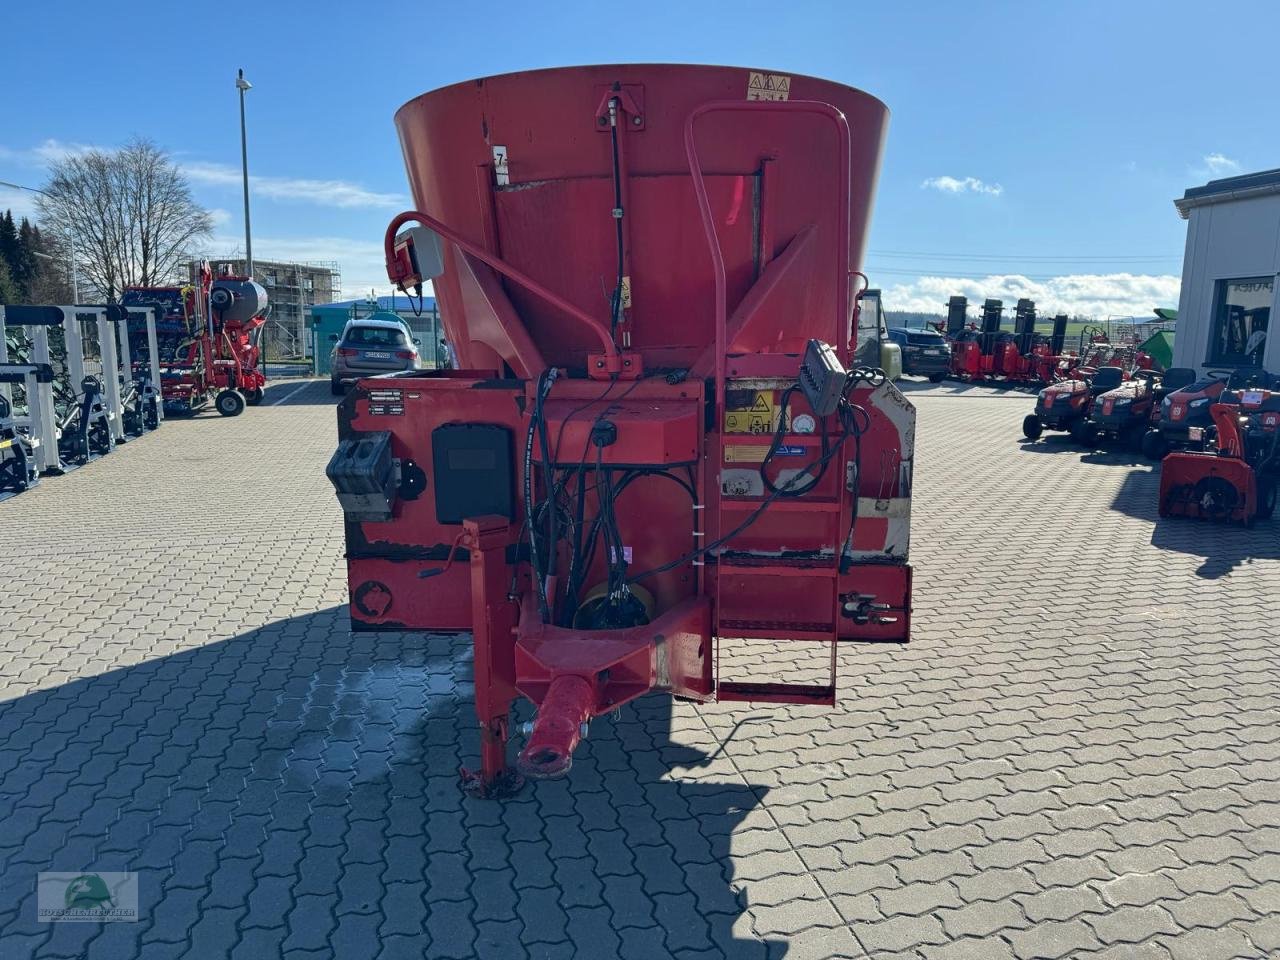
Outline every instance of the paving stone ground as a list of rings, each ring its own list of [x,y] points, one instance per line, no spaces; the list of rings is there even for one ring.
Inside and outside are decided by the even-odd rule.
[[[1030,399],[950,386],[912,390],[920,414],[913,529],[914,641],[907,647],[843,647],[838,708],[693,707],[652,696],[595,725],[568,779],[537,784],[506,805],[462,800],[454,774],[475,759],[467,638],[348,632],[339,512],[322,472],[336,432],[327,384],[273,386],[264,406],[230,422],[213,416],[171,423],[104,460],[0,505],[5,597],[0,603],[0,957],[458,957],[862,957],[937,960],[1067,957],[1198,960],[1280,956],[1280,658],[1273,638],[1280,584],[1280,523],[1247,530],[1156,519],[1153,466],[1125,453],[1086,453],[1056,438],[1028,447],[1017,438]],[[34,913],[37,871],[138,871],[141,922],[39,924]],[[776,661],[748,648],[747,664]]]

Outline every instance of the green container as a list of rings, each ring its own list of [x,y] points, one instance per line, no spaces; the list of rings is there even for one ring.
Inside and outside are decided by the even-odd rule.
[[[1173,343],[1174,331],[1165,330],[1156,332],[1140,345],[1140,349],[1151,356],[1162,369],[1167,369],[1173,364]]]

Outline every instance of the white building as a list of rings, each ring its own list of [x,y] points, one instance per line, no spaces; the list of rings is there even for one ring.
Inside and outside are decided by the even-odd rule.
[[[1206,371],[1252,368],[1280,375],[1280,338],[1268,338],[1268,326],[1280,289],[1275,280],[1280,273],[1280,169],[1216,180],[1188,190],[1175,204],[1181,216],[1189,221],[1174,349],[1174,365]]]

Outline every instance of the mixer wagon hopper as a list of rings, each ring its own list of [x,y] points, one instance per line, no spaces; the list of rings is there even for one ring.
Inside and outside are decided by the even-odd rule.
[[[390,280],[415,297],[432,281],[455,368],[360,379],[338,409],[339,445],[327,469],[344,510],[352,624],[356,630],[471,631],[481,769],[462,773],[468,792],[493,796],[516,788],[524,778],[563,775],[590,721],[654,689],[688,700],[833,705],[838,644],[905,641],[911,619],[910,514],[915,410],[879,370],[858,366],[860,272],[888,109],[867,93],[819,79],[728,67],[631,65],[563,68],[504,75],[447,86],[409,101],[395,116],[416,209],[395,216],[384,237]],[[739,640],[768,646],[777,662],[805,643],[821,651],[822,678],[802,684],[742,674],[725,650]],[[523,696],[537,707],[514,768],[507,766],[513,704]]]

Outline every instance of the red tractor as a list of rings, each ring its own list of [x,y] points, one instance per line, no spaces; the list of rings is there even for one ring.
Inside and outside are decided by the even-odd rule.
[[[1255,520],[1271,518],[1276,505],[1278,476],[1280,472],[1280,393],[1269,376],[1260,373],[1250,378],[1251,384],[1243,389],[1228,389],[1208,408],[1214,424],[1203,452],[1173,452],[1164,459],[1161,476],[1159,512],[1162,517],[1182,516],[1252,525]]]
[[[266,378],[259,366],[259,335],[266,318],[267,298],[265,290],[250,278],[225,274],[214,279],[208,265],[202,264],[194,283],[183,287],[128,287],[121,299],[122,306],[157,306],[157,336],[161,358],[161,386],[166,415],[193,415],[212,401],[217,412],[224,416],[238,416],[247,405],[256,405],[262,401]]]

